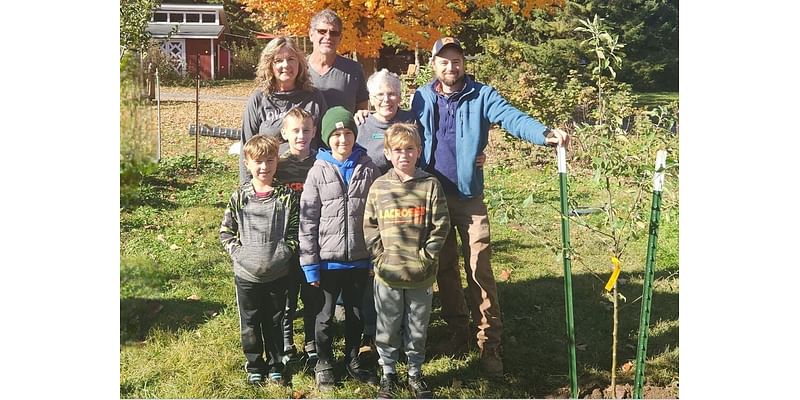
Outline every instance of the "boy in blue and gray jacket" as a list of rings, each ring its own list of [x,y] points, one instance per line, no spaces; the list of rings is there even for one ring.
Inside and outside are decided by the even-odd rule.
[[[308,283],[323,290],[324,304],[316,319],[315,336],[318,359],[315,369],[315,376],[318,389],[322,391],[331,389],[335,383],[333,368],[333,329],[332,325],[336,299],[341,293],[345,309],[345,361],[348,374],[360,381],[377,385],[377,377],[375,371],[359,362],[358,353],[362,330],[362,303],[364,292],[372,266],[363,233],[363,217],[369,187],[379,174],[378,169],[367,154],[365,149],[354,143],[357,129],[351,113],[339,105],[328,110],[322,120],[322,142],[328,148],[320,148],[315,162],[308,174],[301,197],[300,220],[300,260]]]
[[[240,325],[241,343],[246,360],[247,382],[257,385],[263,381],[267,372],[270,383],[283,384],[282,373],[281,351],[283,347],[281,323],[286,303],[290,262],[298,247],[298,226],[299,202],[298,195],[288,187],[273,182],[278,163],[278,151],[279,143],[276,138],[259,135],[250,139],[244,146],[245,166],[253,177],[244,183],[232,194],[224,215],[220,231],[220,241],[232,258]],[[262,355],[266,352],[269,356],[269,365]]]

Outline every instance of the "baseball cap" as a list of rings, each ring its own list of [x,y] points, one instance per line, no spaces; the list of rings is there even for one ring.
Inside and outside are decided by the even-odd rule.
[[[448,46],[455,47],[463,54],[465,54],[463,48],[458,40],[452,37],[443,37],[439,39],[434,43],[431,53],[433,57],[437,56],[439,52],[441,52],[444,48]]]

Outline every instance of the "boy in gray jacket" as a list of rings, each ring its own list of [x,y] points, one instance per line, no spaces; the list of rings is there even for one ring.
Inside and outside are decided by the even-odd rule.
[[[359,362],[358,353],[362,329],[362,302],[364,291],[371,269],[370,256],[364,241],[363,228],[364,208],[369,187],[378,175],[378,171],[363,147],[355,145],[356,126],[352,114],[340,105],[328,110],[322,120],[322,142],[327,148],[320,148],[313,166],[308,174],[301,197],[300,218],[300,262],[305,273],[307,282],[322,289],[324,304],[316,317],[315,336],[318,358],[315,370],[315,376],[318,389],[322,391],[332,389],[335,382],[333,370],[333,317],[336,299],[341,293],[345,309],[345,361],[348,374],[362,382],[378,385],[375,371]]]
[[[232,258],[240,325],[241,344],[246,360],[247,382],[257,385],[263,381],[267,372],[270,383],[283,384],[281,357],[283,345],[281,322],[286,302],[290,261],[298,246],[297,238],[299,206],[298,195],[288,187],[272,183],[278,163],[278,151],[279,143],[276,138],[259,135],[248,140],[243,149],[245,165],[252,177],[234,192],[225,211],[220,231],[220,241]],[[262,355],[266,352],[269,356],[269,365]]]

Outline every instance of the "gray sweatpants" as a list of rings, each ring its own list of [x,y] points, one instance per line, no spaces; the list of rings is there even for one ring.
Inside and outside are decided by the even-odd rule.
[[[427,335],[427,329],[432,308],[432,287],[416,289],[394,289],[375,279],[374,284],[374,297],[377,316],[376,325],[376,345],[379,356],[379,363],[382,367],[384,373],[396,373],[396,366],[399,356],[399,351],[402,344],[408,360],[408,375],[418,375],[425,358],[425,347]]]

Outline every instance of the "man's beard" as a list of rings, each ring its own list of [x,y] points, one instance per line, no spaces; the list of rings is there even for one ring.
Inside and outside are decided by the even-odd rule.
[[[442,79],[441,80],[442,83],[450,87],[457,86],[461,85],[464,81],[465,75],[462,74],[456,78],[450,78],[446,77]]]

